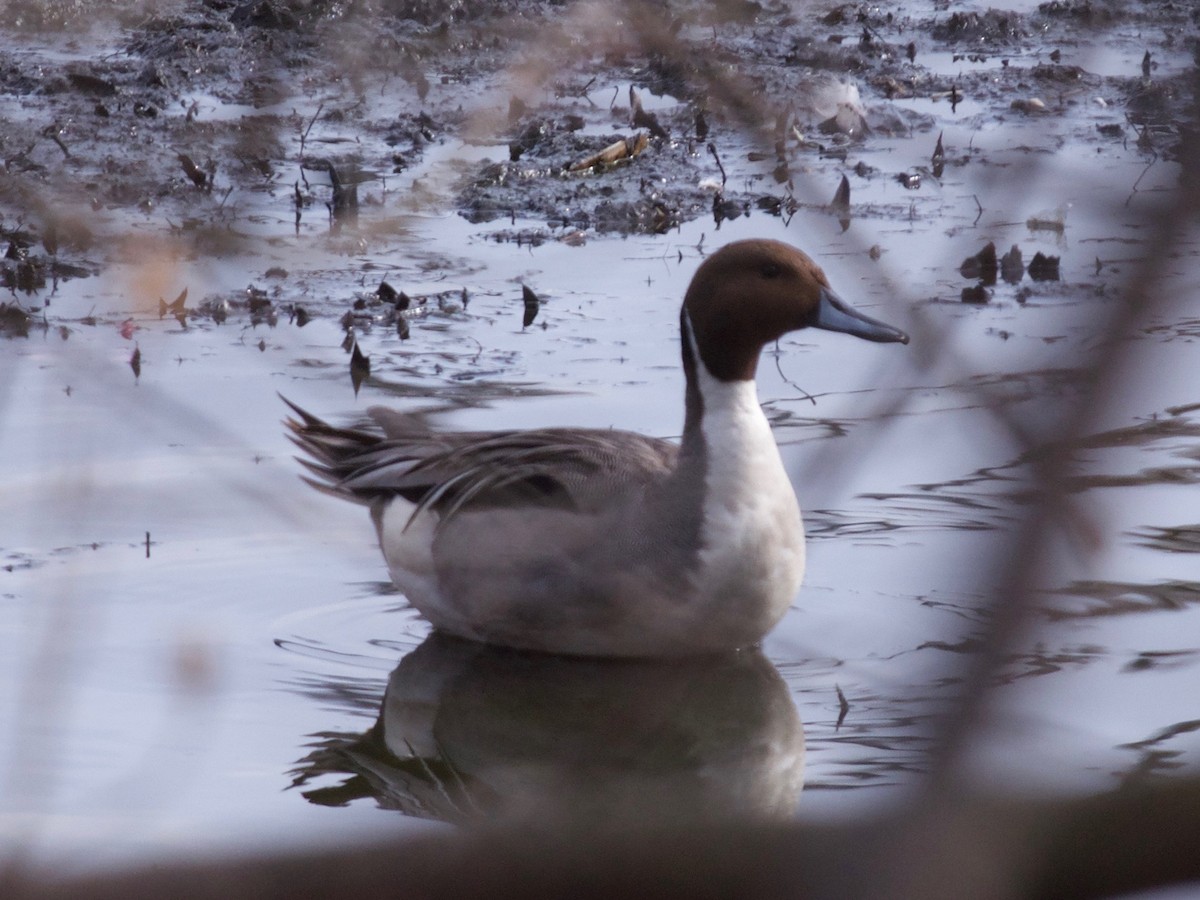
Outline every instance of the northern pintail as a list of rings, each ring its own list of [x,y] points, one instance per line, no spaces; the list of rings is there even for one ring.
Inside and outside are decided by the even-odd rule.
[[[317,476],[314,486],[369,505],[391,578],[415,607],[439,630],[478,641],[531,650],[575,655],[653,657],[720,652],[757,643],[777,624],[799,589],[805,563],[804,536],[797,499],[758,401],[754,377],[763,346],[794,330],[812,326],[876,341],[908,343],[907,334],[853,310],[834,293],[821,269],[803,252],[775,240],[744,240],[725,246],[700,264],[685,295],[680,316],[682,361],[686,379],[684,429],[680,444],[625,431],[569,428],[483,432],[436,433],[397,412],[377,406],[369,411],[382,433],[333,427],[289,402],[298,418],[286,420],[293,440],[313,458],[301,461]]]

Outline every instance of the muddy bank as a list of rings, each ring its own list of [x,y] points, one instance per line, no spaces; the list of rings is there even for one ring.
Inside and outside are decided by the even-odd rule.
[[[633,5],[542,3],[237,3],[121,4],[100,19],[77,3],[9,3],[2,23],[10,49],[0,55],[3,173],[0,177],[0,235],[7,249],[0,272],[9,302],[54,325],[58,311],[44,307],[57,281],[93,275],[113,259],[138,254],[124,239],[133,230],[163,238],[160,252],[217,257],[255,252],[256,242],[281,229],[329,231],[366,244],[391,206],[452,209],[497,239],[525,243],[671,231],[684,222],[711,215],[715,224],[752,213],[788,217],[801,206],[850,204],[866,215],[881,181],[897,179],[915,193],[935,188],[946,168],[988,164],[978,149],[940,146],[933,111],[969,106],[981,123],[1036,118],[1071,121],[1063,139],[1102,149],[1116,143],[1173,160],[1190,154],[1196,131],[1197,72],[1159,73],[1159,47],[1147,46],[1140,71],[1093,71],[1114,29],[1131,25],[1165,33],[1174,47],[1195,53],[1199,12],[1181,5],[1049,2],[1027,12],[886,11],[852,4],[805,7],[776,3],[678,3],[661,12]],[[929,164],[882,169],[863,155],[915,142],[924,146]],[[431,149],[470,148],[436,184],[417,177]],[[272,285],[275,303],[296,302],[284,277]],[[4,334],[23,334],[19,313],[8,311]],[[246,310],[244,296],[206,299]],[[307,314],[342,315],[345,309],[316,309],[309,300]],[[898,102],[928,100],[928,113]],[[849,194],[834,195],[843,174]]]

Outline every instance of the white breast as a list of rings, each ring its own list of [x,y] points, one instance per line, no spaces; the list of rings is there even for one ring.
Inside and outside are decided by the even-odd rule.
[[[767,618],[774,624],[787,608],[798,589],[804,571],[804,537],[796,495],[785,470],[767,420],[760,407],[754,381],[721,382],[707,373],[701,364],[697,373],[704,406],[702,429],[706,443],[707,476],[704,508],[701,589],[718,606],[746,619]]]

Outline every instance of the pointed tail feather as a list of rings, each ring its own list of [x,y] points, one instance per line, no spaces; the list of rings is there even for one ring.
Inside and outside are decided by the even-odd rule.
[[[371,503],[373,495],[345,487],[345,481],[360,469],[362,456],[380,443],[381,437],[361,430],[336,428],[279,394],[281,398],[298,418],[284,418],[284,424],[289,430],[288,438],[308,456],[295,458],[316,477],[301,476],[304,481],[325,493],[363,503]]]

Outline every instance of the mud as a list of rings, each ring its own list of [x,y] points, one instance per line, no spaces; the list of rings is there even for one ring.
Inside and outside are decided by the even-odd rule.
[[[786,217],[798,208],[793,173],[828,170],[832,198],[836,168],[853,167],[857,215],[894,215],[861,203],[879,179],[897,177],[915,193],[934,188],[943,168],[989,164],[979,151],[942,153],[932,116],[896,104],[899,98],[978,106],[980,122],[1032,116],[1059,117],[1101,95],[1124,118],[1071,134],[1082,145],[1121,141],[1173,160],[1188,152],[1196,126],[1196,73],[1160,77],[1151,47],[1140,72],[1096,73],[1063,60],[1118,23],[1160,27],[1194,49],[1199,13],[1183,4],[1045,2],[1032,11],[939,12],[918,16],[853,4],[810,10],[780,3],[678,3],[662,13],[636,6],[545,3],[280,3],[211,1],[206,3],[113,5],[102,14],[78,3],[9,2],[0,22],[12,39],[0,59],[4,172],[0,179],[0,237],[8,247],[0,275],[15,304],[38,312],[58,281],[89,276],[106,267],[132,222],[159,222],[185,254],[255,253],[245,220],[263,214],[336,233],[357,225],[362,206],[388,203],[388,180],[421,166],[430,147],[459,142],[485,150],[482,160],[461,159],[450,195],[459,215],[476,224],[500,222],[491,239],[535,245],[548,240],[584,241],[588,235],[663,234],[702,216],[721,221],[757,212]],[[855,157],[903,146],[928,133],[931,165],[889,173]],[[611,143],[641,135],[649,142],[638,156],[577,171],[570,167]],[[82,30],[107,47],[97,54],[84,38],[56,54],[32,50],[48,32]],[[279,305],[297,301],[283,278],[271,298]],[[991,293],[972,287],[961,299],[985,303]],[[241,313],[236,296],[207,299]],[[481,95],[494,96],[498,110],[479,110]],[[44,328],[57,323],[55,309],[38,316]],[[25,333],[9,314],[3,334]],[[307,302],[307,314],[342,315]]]

